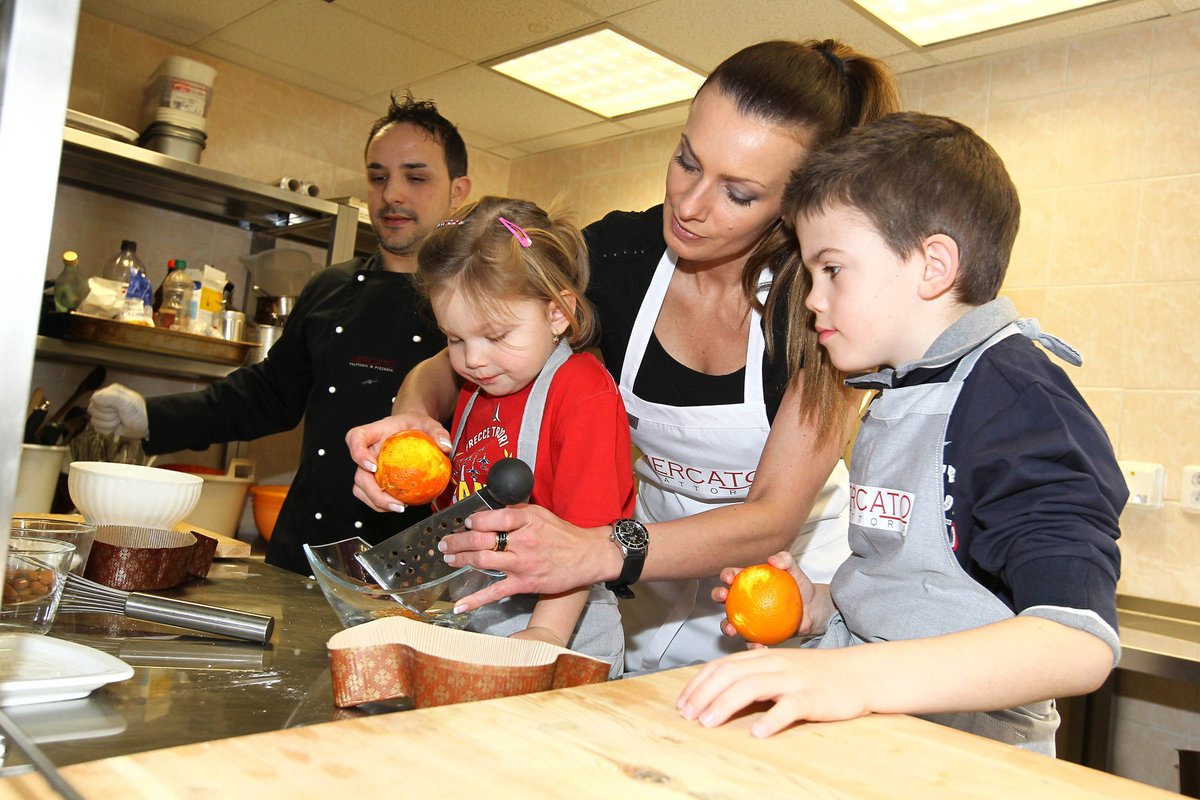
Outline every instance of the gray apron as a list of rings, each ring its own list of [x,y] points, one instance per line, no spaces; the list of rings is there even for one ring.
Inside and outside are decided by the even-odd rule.
[[[887,389],[871,404],[860,428],[851,460],[850,544],[853,554],[838,570],[831,583],[832,598],[840,611],[831,618],[825,635],[806,644],[818,647],[839,647],[868,642],[915,639],[943,635],[991,624],[1015,616],[1003,602],[964,572],[951,548],[944,517],[943,446],[948,420],[965,380],[984,351],[1008,336],[1023,334],[1048,344],[1058,353],[1058,341],[1039,332],[1033,320],[1014,322],[1015,310],[1000,302],[976,319],[983,324],[967,331],[954,330],[984,341],[963,356],[949,382]],[[996,711],[925,715],[925,719],[1052,756],[1059,718],[1052,699],[1015,708]],[[851,384],[891,383],[887,371],[847,381]],[[957,353],[950,353],[941,363],[950,363]]]
[[[602,583],[591,586],[589,597],[572,636],[567,644],[569,649],[610,662],[610,678],[617,678],[623,670],[624,638],[616,597]],[[549,389],[556,372],[573,353],[565,340],[558,344],[532,386],[522,417],[518,439],[517,456],[535,472],[538,453],[538,443]],[[526,629],[539,596],[530,594],[512,596],[480,608],[467,626],[468,630],[499,636],[506,636]],[[473,405],[480,393],[477,389],[466,404],[455,433],[453,452],[456,448]]]

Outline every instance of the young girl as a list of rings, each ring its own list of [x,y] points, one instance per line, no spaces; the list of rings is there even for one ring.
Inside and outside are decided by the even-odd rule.
[[[464,382],[454,414],[451,483],[435,505],[441,509],[487,485],[489,467],[504,457],[517,456],[533,469],[534,483],[530,500],[581,526],[599,526],[632,514],[635,500],[628,421],[618,389],[608,372],[593,355],[571,351],[589,343],[596,330],[594,314],[583,295],[588,282],[588,257],[579,228],[527,201],[487,197],[462,209],[459,218],[443,221],[422,245],[418,255],[418,288],[429,300],[440,329],[446,334],[451,365]],[[609,661],[613,678],[621,673],[624,637],[614,594],[600,584],[556,595],[518,595],[478,610],[469,630],[545,641]],[[493,549],[503,550],[506,536],[500,533]]]

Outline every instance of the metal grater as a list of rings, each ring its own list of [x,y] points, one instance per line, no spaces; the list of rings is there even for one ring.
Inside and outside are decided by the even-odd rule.
[[[381,543],[355,555],[355,559],[384,589],[397,590],[408,588],[445,575],[449,570],[437,548],[438,542],[448,534],[464,530],[466,518],[477,511],[499,508],[526,500],[532,488],[533,476],[528,466],[517,458],[506,458],[496,463],[489,472],[487,486],[466,498],[385,540]]]

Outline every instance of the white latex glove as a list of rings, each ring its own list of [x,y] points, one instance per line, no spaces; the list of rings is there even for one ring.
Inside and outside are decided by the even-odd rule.
[[[101,433],[115,433],[120,436],[136,439],[144,439],[148,434],[148,417],[144,398],[136,392],[118,383],[114,383],[100,389],[93,393],[89,402],[88,411],[93,429]]]

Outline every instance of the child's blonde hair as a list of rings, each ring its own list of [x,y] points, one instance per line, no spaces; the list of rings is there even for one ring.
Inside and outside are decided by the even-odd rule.
[[[589,262],[582,232],[566,215],[553,211],[548,213],[530,201],[489,196],[461,208],[454,219],[443,221],[423,242],[418,253],[418,288],[427,299],[448,287],[461,292],[465,300],[485,313],[496,307],[495,318],[502,318],[505,303],[520,300],[554,301],[570,324],[564,335],[575,350],[590,344],[596,335],[595,313],[584,297],[589,277]],[[574,310],[564,299],[563,292],[570,292],[576,299]]]

